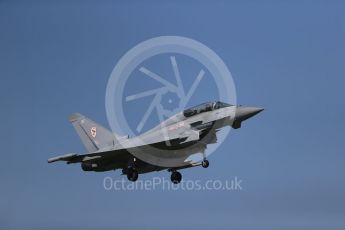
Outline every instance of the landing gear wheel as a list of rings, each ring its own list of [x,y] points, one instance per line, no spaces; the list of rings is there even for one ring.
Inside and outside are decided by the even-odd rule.
[[[182,174],[180,172],[174,171],[173,173],[172,171],[171,178],[172,183],[177,184],[179,184],[181,182],[182,178]]]
[[[208,168],[209,166],[209,161],[207,160],[203,160],[201,164],[203,168]]]
[[[137,170],[133,169],[128,169],[127,176],[128,180],[131,181],[135,182],[138,178],[138,174]]]

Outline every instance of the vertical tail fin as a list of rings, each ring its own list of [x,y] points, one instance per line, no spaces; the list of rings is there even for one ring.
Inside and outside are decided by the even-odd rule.
[[[86,148],[88,152],[94,152],[105,147],[110,146],[114,146],[117,142],[117,135],[115,134],[84,116],[78,113],[74,113],[69,117],[69,121],[71,122],[82,141]]]

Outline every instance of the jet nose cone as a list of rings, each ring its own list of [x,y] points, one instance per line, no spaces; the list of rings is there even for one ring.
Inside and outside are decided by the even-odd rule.
[[[264,108],[256,107],[247,107],[247,112],[251,114],[255,115],[259,113],[264,110]]]
[[[257,107],[238,107],[236,110],[236,120],[244,121],[245,120],[249,118],[254,116],[264,110],[263,108]]]

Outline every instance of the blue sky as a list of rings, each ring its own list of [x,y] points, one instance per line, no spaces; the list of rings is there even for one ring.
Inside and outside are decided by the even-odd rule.
[[[2,146],[0,176],[0,229],[110,229],[174,228],[206,229],[212,228],[230,229],[345,229],[344,143],[345,117],[344,87],[345,19],[345,4],[341,1],[208,1],[145,1],[101,1],[11,1],[1,0],[0,5],[0,78],[1,126],[0,137]],[[108,127],[104,101],[107,82],[113,68],[122,55],[139,42],[161,35],[185,36],[200,41],[215,51],[229,67],[235,82],[239,104],[262,106],[267,110],[245,123],[241,129],[233,131],[227,139],[209,159],[211,164],[208,169],[196,168],[182,171],[185,179],[214,179],[225,180],[237,176],[243,180],[243,191],[223,191],[105,191],[102,184],[105,176],[121,179],[120,172],[83,173],[78,165],[47,164],[46,159],[56,154],[86,151],[67,119],[71,113],[78,111]],[[155,176],[170,177],[166,171],[141,176],[148,180]],[[214,93],[206,91],[204,95],[213,97]]]

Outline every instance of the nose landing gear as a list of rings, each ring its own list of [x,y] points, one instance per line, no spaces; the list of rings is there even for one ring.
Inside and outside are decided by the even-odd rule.
[[[208,168],[209,166],[209,161],[205,159],[201,162],[201,166],[204,168]]]

